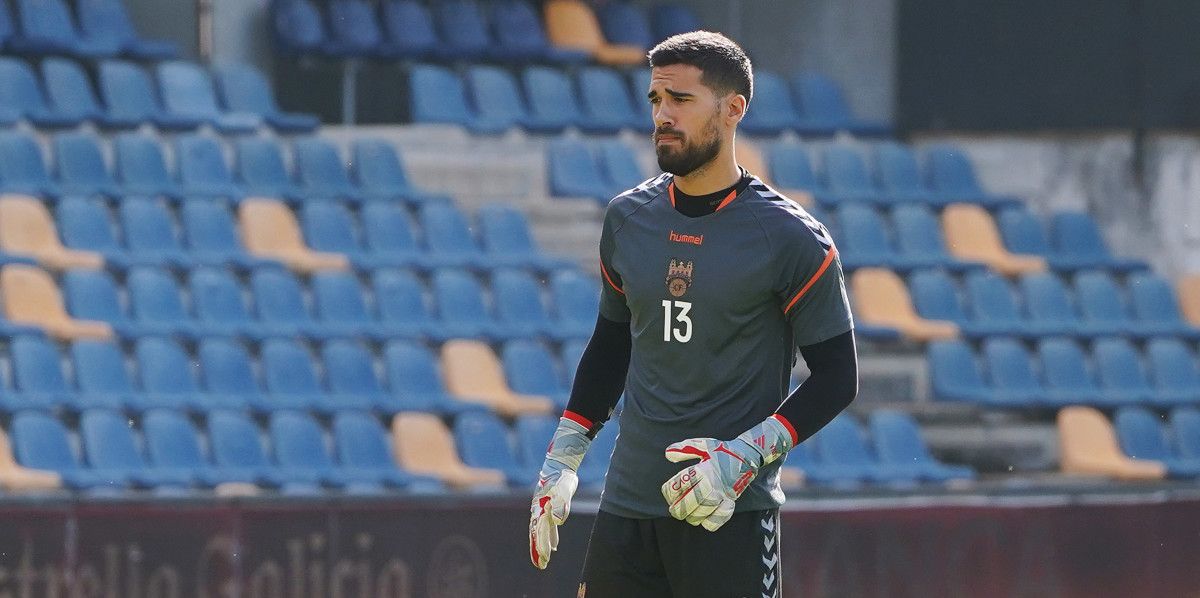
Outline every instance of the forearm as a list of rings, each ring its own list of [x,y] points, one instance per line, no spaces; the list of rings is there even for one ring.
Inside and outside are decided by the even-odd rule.
[[[799,348],[811,373],[808,379],[791,393],[777,411],[790,426],[795,435],[794,442],[802,442],[817,432],[848,406],[858,393],[858,376],[857,361],[853,332],[849,331],[825,341]]]
[[[579,422],[589,428],[592,434],[607,420],[623,392],[628,371],[632,341],[628,323],[612,321],[599,316],[592,336],[580,360],[566,410],[584,419],[589,423]]]

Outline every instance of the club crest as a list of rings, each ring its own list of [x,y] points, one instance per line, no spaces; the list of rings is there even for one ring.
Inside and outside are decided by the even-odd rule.
[[[675,259],[670,259],[668,270],[666,277],[666,283],[669,293],[676,298],[684,296],[692,284],[693,278],[693,270],[694,262]]]

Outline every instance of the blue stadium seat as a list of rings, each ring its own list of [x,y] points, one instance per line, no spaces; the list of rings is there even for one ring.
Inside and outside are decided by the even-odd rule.
[[[1080,267],[1105,268],[1120,272],[1131,272],[1147,269],[1146,263],[1136,259],[1119,258],[1112,255],[1096,223],[1089,214],[1081,212],[1059,212],[1052,216],[1050,222],[1050,236],[1054,250],[1061,260]]]
[[[376,317],[369,309],[360,284],[354,273],[328,271],[314,274],[311,279],[311,286],[315,309],[319,322],[329,330],[345,336],[363,336],[379,340],[408,336],[412,331],[409,327],[403,326],[393,327]]]
[[[414,187],[408,180],[400,156],[390,143],[381,139],[354,139],[352,146],[351,170],[356,182],[364,196],[369,199],[402,199],[413,204],[446,200],[446,196],[427,192]]]
[[[973,271],[964,276],[964,288],[966,292],[970,318],[980,325],[1006,330],[1024,337],[1036,338],[1049,335],[1054,332],[1035,325],[1025,319],[1021,312],[1016,293],[1009,282],[998,274],[990,271]]]
[[[231,339],[211,337],[200,340],[195,354],[201,366],[201,378],[205,392],[201,395],[206,409],[233,409],[244,410],[248,408],[260,411],[269,411],[272,407],[272,403],[265,395],[256,378],[249,353],[244,344]]]
[[[101,139],[88,133],[59,133],[54,136],[52,141],[55,157],[58,185],[63,194],[91,195],[98,194],[119,198],[123,192],[106,165],[99,145]]]
[[[806,146],[795,143],[779,143],[771,145],[767,153],[770,171],[776,184],[782,188],[807,191],[818,204],[827,209],[840,204],[843,198],[838,194],[832,193],[816,175]]]
[[[7,46],[12,39],[17,35],[16,26],[11,13],[6,3],[0,3],[0,46]]]
[[[1167,281],[1153,272],[1145,271],[1131,274],[1126,279],[1126,285],[1129,291],[1135,324],[1141,330],[1164,336],[1176,335],[1192,340],[1200,339],[1200,330],[1188,323],[1183,317],[1175,291]]]
[[[598,141],[596,146],[603,172],[608,183],[614,188],[632,189],[647,180],[636,157],[630,147],[618,138]]]
[[[951,255],[946,247],[941,225],[938,219],[926,206],[908,204],[895,206],[892,211],[892,221],[895,226],[896,245],[901,254],[901,259],[913,263],[926,263],[958,272],[985,267],[981,263],[961,260]]]
[[[66,55],[91,59],[115,56],[120,52],[121,46],[114,38],[84,36],[77,30],[69,8],[64,0],[14,0],[21,34],[9,40],[9,49],[18,53],[33,55]]]
[[[579,96],[583,113],[596,124],[607,127],[647,132],[653,130],[653,120],[645,118],[644,112],[638,109],[629,95],[627,86],[621,74],[611,68],[599,66],[583,67],[578,74]]]
[[[943,206],[953,202],[956,197],[937,192],[927,187],[922,179],[920,168],[913,150],[909,146],[895,142],[886,142],[876,146],[875,150],[877,183],[886,195],[890,203],[921,203],[938,206]]]
[[[541,253],[531,233],[525,216],[517,209],[508,205],[497,203],[480,207],[475,216],[487,261],[497,266],[529,267],[545,272],[571,265],[569,260],[549,256]]]
[[[1181,340],[1174,338],[1157,338],[1149,341],[1145,348],[1150,376],[1154,383],[1156,401],[1166,403],[1195,403],[1200,400],[1200,370],[1197,366],[1195,353]]]
[[[704,28],[695,12],[688,6],[676,3],[656,3],[650,8],[651,20],[655,43],[677,34],[700,30]]]
[[[514,340],[506,344],[501,353],[505,377],[513,391],[523,394],[550,397],[560,410],[566,408],[570,390],[565,385],[564,379],[548,349],[542,343],[532,340]]]
[[[1135,459],[1161,462],[1166,467],[1168,478],[1194,479],[1200,476],[1200,457],[1178,455],[1171,447],[1162,420],[1156,415],[1142,408],[1136,407],[1127,407],[1118,410],[1113,419],[1114,427],[1123,452]]]
[[[60,189],[51,179],[43,162],[41,151],[35,139],[24,133],[14,132],[0,132],[0,188],[8,192],[52,198],[60,195]]]
[[[1021,342],[1015,338],[1001,337],[992,337],[984,340],[982,347],[982,355],[996,396],[1015,406],[1035,406],[1045,401],[1044,387],[1036,371],[1033,357]]]
[[[193,472],[172,468],[150,467],[139,450],[133,431],[126,416],[114,411],[103,409],[88,409],[81,414],[79,424],[80,438],[89,464],[95,469],[107,472],[124,479],[128,479],[134,487],[159,489],[164,487],[187,488],[194,484]]]
[[[193,476],[195,482],[204,487],[212,488],[221,484],[237,482],[253,484],[257,481],[251,473],[241,470],[216,467],[210,462],[202,449],[198,431],[185,414],[176,410],[159,408],[146,412],[141,419],[145,448],[149,463],[156,469],[167,471],[176,471]]]
[[[958,325],[962,334],[973,339],[983,338],[994,335],[1015,334],[1021,331],[1003,323],[977,322],[967,315],[959,291],[950,276],[942,270],[919,270],[909,275],[908,285],[914,306],[921,317],[928,319],[950,321]]]
[[[439,332],[425,297],[426,292],[423,284],[411,271],[396,269],[382,269],[376,271],[372,276],[371,284],[380,321],[397,337],[414,339],[424,337],[445,340],[446,337]]]
[[[113,341],[80,340],[73,342],[70,348],[76,385],[79,389],[78,402],[81,408],[102,408],[140,410],[152,406],[148,396],[135,389],[133,382],[126,368],[125,357],[119,345]],[[164,405],[178,407],[181,405],[168,403]]]
[[[495,312],[499,323],[515,331],[519,330],[523,332],[523,336],[542,336],[557,340],[564,339],[563,333],[551,319],[542,300],[542,288],[536,279],[528,272],[510,269],[502,269],[494,272],[491,281],[492,293]]]
[[[654,46],[656,42],[651,31],[650,20],[643,7],[635,5],[627,0],[617,0],[599,5],[596,10],[596,14],[606,41],[612,44],[633,46],[648,50]]]
[[[799,121],[799,134],[830,135],[838,131],[845,131],[857,136],[874,136],[887,137],[892,135],[892,128],[889,124],[856,118],[852,113],[839,87],[832,79],[818,73],[806,72],[795,75],[792,80],[792,89],[800,116]]]
[[[273,338],[263,343],[260,348],[260,362],[270,410],[289,409],[308,410],[329,413],[344,405],[340,399],[348,399],[345,404],[346,408],[370,408],[370,402],[360,397],[338,397],[337,402],[322,385],[318,376],[313,354],[299,342],[293,339]]]
[[[251,314],[243,298],[244,292],[237,278],[229,271],[223,268],[207,267],[192,269],[188,276],[188,287],[199,328],[205,335],[224,336],[243,336],[253,340],[259,340],[273,335],[277,331],[256,321]]]
[[[228,206],[223,202],[206,199],[188,199],[183,202],[180,209],[182,228],[188,249],[188,254],[196,264],[248,268],[279,263],[251,256],[244,248],[238,235],[238,230]]]
[[[1157,335],[1159,331],[1149,330],[1134,323],[1123,300],[1123,292],[1106,270],[1088,270],[1077,273],[1073,278],[1075,294],[1080,313],[1089,324],[1095,324],[1110,330],[1119,330],[1121,334],[1144,338]]]
[[[136,359],[140,385],[147,397],[149,403],[164,406],[183,407],[189,410],[205,410],[213,401],[221,405],[221,400],[211,401],[200,389],[195,375],[196,364],[177,341],[164,337],[153,336],[138,338],[134,346],[134,355]]]
[[[226,134],[252,133],[262,125],[262,115],[245,112],[224,112],[218,105],[216,95],[211,77],[203,68],[196,64],[181,61],[160,62],[156,67],[156,74],[158,79],[163,105],[168,113],[188,118],[198,118]]]
[[[612,455],[615,448],[616,437],[619,433],[619,419],[614,417],[609,420],[595,437],[577,472],[579,479],[579,485],[582,490],[596,492],[602,489]]]
[[[173,334],[186,339],[194,339],[204,334],[205,330],[192,319],[184,306],[182,291],[174,278],[168,271],[153,267],[139,266],[130,269],[127,274],[125,286],[129,297],[130,310],[137,324],[169,329]]]
[[[1099,406],[1115,407],[1134,402],[1130,398],[1118,393],[1110,394],[1099,387],[1092,372],[1088,367],[1086,357],[1080,347],[1074,340],[1063,338],[1049,338],[1039,342],[1038,351],[1045,388],[1045,397],[1049,404],[1055,407],[1079,404]]]
[[[62,356],[54,344],[46,338],[25,335],[14,338],[9,344],[11,359],[13,390],[11,397],[5,396],[6,408],[10,410],[23,409],[32,409],[47,411],[65,407],[72,408],[77,404],[77,395],[68,385],[62,369]]]
[[[89,120],[104,128],[135,128],[140,123],[131,119],[110,117],[106,109],[102,107],[83,68],[72,60],[60,58],[48,58],[42,61],[41,70],[47,98],[58,114],[73,120]]]
[[[568,383],[567,386],[572,387],[574,383],[574,378],[580,361],[587,345],[587,341],[583,339],[575,339],[562,344],[560,356],[564,369]]]
[[[1011,407],[1018,397],[996,392],[985,380],[975,354],[966,342],[959,340],[931,342],[926,349],[930,372],[933,396],[939,400],[971,403],[986,406]]]
[[[417,213],[430,256],[439,266],[465,267],[481,271],[495,264],[482,252],[467,222],[466,217],[452,202],[438,202],[422,205]]]
[[[236,411],[219,410],[209,414],[207,421],[207,427],[210,449],[215,466],[224,471],[235,471],[240,475],[253,479],[256,484],[267,487],[276,488],[288,482],[269,459],[263,443],[263,435],[261,429],[251,420],[249,415]]]
[[[591,199],[605,206],[616,195],[625,189],[611,183],[604,177],[598,160],[587,143],[578,139],[558,138],[548,143],[547,152],[550,190],[552,195],[563,197],[582,197]]]
[[[864,479],[846,472],[835,466],[830,467],[820,463],[813,446],[816,443],[810,440],[800,443],[787,453],[784,467],[798,469],[803,473],[805,485],[828,487],[841,490],[856,490],[862,487]]]
[[[937,145],[925,150],[926,168],[925,178],[928,186],[943,195],[956,197],[955,201],[980,204],[992,210],[1021,204],[1021,200],[1015,197],[994,195],[983,190],[976,178],[974,168],[963,151],[951,145]]]
[[[538,471],[523,467],[516,456],[513,445],[510,440],[508,427],[494,414],[485,412],[464,413],[454,420],[453,433],[458,453],[464,464],[473,467],[488,468],[502,471],[508,484],[513,487],[531,488],[538,478]]]
[[[776,73],[766,70],[756,70],[754,76],[753,101],[740,124],[740,129],[751,135],[774,136],[786,131],[796,130],[799,124],[799,117],[785,80]]]
[[[78,125],[83,119],[77,115],[59,112],[50,106],[41,89],[36,75],[30,66],[16,58],[5,57],[0,59],[0,108],[3,112],[0,116],[0,120],[11,124],[18,118],[25,118],[38,127],[72,127]]]
[[[98,69],[98,85],[103,102],[108,109],[110,118],[128,122],[150,122],[160,129],[169,130],[184,130],[193,129],[203,124],[204,119],[196,115],[188,115],[169,113],[162,108],[157,90],[147,74],[140,66],[124,61],[111,60],[100,62]]]
[[[328,35],[319,9],[315,3],[309,0],[291,0],[283,2],[272,2],[271,7],[272,37],[277,51],[286,56],[319,55],[335,57],[345,55],[344,49]]]
[[[551,45],[547,39],[540,16],[527,0],[498,0],[491,3],[491,21],[496,47],[502,49],[505,55],[518,62],[531,62],[541,60],[564,65],[585,63],[590,61],[590,55],[585,51]]]
[[[871,448],[859,423],[848,414],[840,414],[813,436],[813,446],[820,462],[828,468],[840,473],[840,477],[849,477],[869,482],[896,485],[911,485],[917,482],[919,478],[911,472],[895,469],[880,463]]]
[[[507,128],[518,126],[535,133],[555,133],[561,131],[563,127],[554,123],[547,123],[530,115],[520,94],[515,78],[506,70],[496,66],[482,65],[471,65],[464,74],[466,87],[473,106],[482,120]]]
[[[313,202],[304,204],[300,211],[300,220],[306,244],[311,248],[318,251],[344,254],[357,269],[368,270],[383,267],[405,266],[414,264],[414,256],[390,253],[378,253],[366,250],[361,244],[355,230],[353,219],[347,207],[337,202]]]
[[[176,322],[154,322],[136,321],[130,318],[123,307],[117,285],[107,272],[98,270],[70,270],[64,274],[62,283],[66,303],[71,314],[80,319],[104,321],[109,324],[119,336],[126,338],[150,335],[162,335],[169,336],[176,333]]]
[[[610,123],[600,122],[590,115],[585,114],[568,76],[562,71],[556,68],[545,66],[528,66],[521,74],[522,83],[531,114],[544,122],[576,127],[587,133],[610,134],[618,132],[621,127]]]
[[[481,404],[461,401],[451,396],[446,390],[439,370],[437,357],[425,346],[412,341],[398,339],[388,342],[382,355],[387,369],[388,386],[397,406],[406,411],[425,411],[449,415],[472,411],[488,411],[487,407]]]
[[[456,73],[445,67],[425,64],[412,66],[409,72],[410,110],[413,122],[457,125],[466,128],[476,134],[494,134],[504,132],[511,124],[499,119],[486,119],[475,113],[468,104],[466,90],[463,82]]]
[[[178,45],[172,41],[142,38],[137,33],[125,8],[122,0],[76,0],[74,4],[80,29],[87,38],[104,41],[104,45],[115,45],[121,54],[135,59],[151,61],[173,59],[179,56],[180,52]]]
[[[388,0],[381,3],[382,26],[388,44],[397,57],[407,59],[437,59],[450,60],[456,58],[441,41],[434,26],[433,18],[428,7],[416,0]]]
[[[1102,387],[1111,399],[1123,404],[1138,403],[1144,404],[1155,403],[1173,404],[1179,401],[1162,400],[1169,397],[1160,396],[1152,386],[1144,369],[1139,353],[1127,339],[1114,337],[1099,339],[1093,344],[1093,357],[1096,373]]]
[[[823,171],[825,184],[831,195],[836,196],[838,202],[865,202],[881,206],[888,205],[889,196],[875,186],[864,159],[855,147],[839,144],[825,146],[823,153]]]
[[[328,330],[314,319],[305,302],[303,290],[295,277],[288,271],[282,268],[266,267],[256,269],[251,273],[250,280],[258,320],[278,331],[275,335],[284,336],[299,335],[319,340],[336,337],[337,333]]]
[[[281,133],[308,133],[316,129],[321,123],[315,114],[286,112],[280,109],[269,83],[259,70],[249,65],[238,64],[220,67],[215,70],[215,78],[223,107],[230,111],[258,114],[271,126]]]
[[[554,272],[550,278],[550,289],[553,300],[556,327],[561,335],[567,338],[584,339],[589,338],[594,329],[599,310],[600,284],[595,278],[589,277],[574,268]]]
[[[376,203],[371,203],[363,207],[361,215],[365,245],[377,258],[391,260],[397,263],[406,263],[413,267],[427,269],[433,267],[435,260],[425,252],[418,244],[413,222],[406,209],[400,206]]]
[[[938,265],[936,261],[930,262],[912,261],[899,254],[893,245],[882,217],[875,209],[864,205],[846,205],[837,211],[837,218],[841,234],[838,240],[839,252],[843,267],[849,271],[862,267],[881,266],[902,271],[918,268],[934,267]]]
[[[138,133],[122,133],[115,138],[114,146],[116,173],[125,193],[134,195],[165,196],[172,198],[182,198],[181,188],[175,182],[169,172],[157,140],[150,136]]]
[[[1192,459],[1200,458],[1200,410],[1193,407],[1172,409],[1170,416],[1170,423],[1172,434],[1173,447],[1181,456]]]
[[[95,252],[104,255],[106,265],[115,269],[122,269],[138,263],[153,265],[160,265],[156,260],[143,261],[141,257],[128,252],[117,240],[116,231],[107,207],[101,200],[93,200],[76,197],[64,197],[56,207],[57,230],[64,245],[72,249]]]
[[[183,248],[175,233],[176,228],[167,207],[155,199],[128,197],[119,204],[118,211],[120,227],[124,234],[125,245],[138,262],[163,264],[180,268],[191,268],[194,264],[192,258]]]
[[[510,336],[521,336],[520,331],[514,331],[498,325],[484,303],[483,290],[479,282],[468,272],[455,269],[440,269],[433,274],[431,286],[438,310],[438,324],[450,338],[506,338]]]
[[[363,0],[332,0],[326,4],[329,39],[338,47],[341,53],[349,57],[364,58],[386,58],[394,55],[398,52],[386,41],[379,21],[376,16],[373,5]]]
[[[183,135],[175,138],[175,157],[181,191],[185,195],[199,197],[216,197],[238,199],[244,195],[243,190],[235,183],[230,169],[225,160],[223,149],[216,138],[198,135]]]
[[[291,201],[304,199],[304,194],[292,179],[285,165],[281,147],[276,141],[264,138],[239,138],[234,142],[236,150],[236,169],[239,183],[247,195],[275,197]]]
[[[975,470],[966,466],[950,466],[942,463],[933,457],[923,439],[918,425],[911,415],[897,410],[881,409],[870,412],[869,421],[870,433],[881,464],[889,469],[907,472],[924,481],[943,482],[954,480],[970,480],[976,477]]]
[[[1120,334],[1124,331],[1124,327],[1118,323],[1093,320],[1085,321],[1079,316],[1069,289],[1055,274],[1047,272],[1024,274],[1018,282],[1023,298],[1030,324],[1038,329],[1053,334],[1070,335],[1087,338]]]
[[[1038,218],[1024,206],[1012,206],[1000,210],[996,218],[997,224],[1006,248],[1013,253],[1042,256],[1052,269],[1061,273],[1068,273],[1092,267],[1086,260],[1080,260],[1068,255],[1059,254],[1052,249],[1044,228]]]
[[[62,422],[53,416],[37,412],[23,411],[14,415],[12,422],[13,446],[17,462],[24,467],[53,471],[60,475],[65,487],[76,490],[123,490],[130,484],[128,479],[111,471],[99,470],[86,466],[74,448],[69,432]]]
[[[416,475],[400,469],[393,459],[388,435],[374,416],[363,412],[345,411],[336,414],[333,419],[332,430],[341,470],[351,479],[376,479],[385,484],[400,488],[406,487],[411,491],[440,492],[445,490],[444,485],[437,479],[421,475]]]
[[[315,137],[307,137],[294,141],[293,150],[297,176],[302,191],[308,199],[340,199],[357,202],[363,200],[363,195],[350,179],[344,162],[339,154],[338,150],[331,142]]]
[[[504,60],[510,58],[504,47],[495,44],[491,37],[489,30],[480,6],[472,0],[446,0],[431,5],[436,25],[444,48],[459,59],[470,61],[477,61],[484,58],[495,60]]]
[[[560,418],[547,415],[523,415],[516,418],[514,428],[516,440],[517,455],[523,469],[531,471],[536,478],[544,461],[548,446],[552,440]]]
[[[385,413],[393,413],[404,409],[405,405],[396,397],[385,391],[376,373],[371,353],[360,341],[348,340],[336,340],[325,343],[322,347],[321,353],[328,384],[339,407],[365,409],[375,408]]]

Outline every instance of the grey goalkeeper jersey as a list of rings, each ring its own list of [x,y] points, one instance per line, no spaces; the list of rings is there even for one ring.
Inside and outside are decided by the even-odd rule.
[[[698,217],[685,216],[674,209],[673,175],[662,174],[614,198],[607,207],[600,245],[603,284],[600,313],[609,320],[630,323],[632,347],[619,435],[609,469],[600,509],[632,519],[669,516],[659,486],[689,463],[673,464],[663,456],[667,445],[693,436],[729,440],[774,413],[788,394],[790,372],[796,360],[796,347],[814,344],[849,331],[853,325],[840,262],[827,229],[802,208],[755,178],[744,191],[726,198],[713,213]],[[737,502],[737,512],[778,507],[785,499],[778,483],[781,460],[763,469]]]

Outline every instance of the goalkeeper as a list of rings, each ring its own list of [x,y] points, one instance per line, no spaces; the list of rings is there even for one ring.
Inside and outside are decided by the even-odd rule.
[[[752,95],[752,66],[739,46],[717,33],[693,32],[668,38],[650,52],[651,82],[648,91],[655,127],[653,142],[663,174],[615,197],[607,208],[600,243],[602,286],[600,317],[580,363],[568,405],[549,448],[531,506],[530,555],[534,565],[545,569],[558,540],[557,526],[566,521],[577,482],[575,473],[591,442],[624,393],[618,437],[583,566],[579,596],[623,598],[781,596],[778,509],[784,500],[778,473],[786,452],[828,423],[852,401],[857,391],[857,366],[850,311],[838,254],[826,228],[803,209],[737,165],[732,141]],[[798,351],[813,374],[789,395],[789,378]]]

